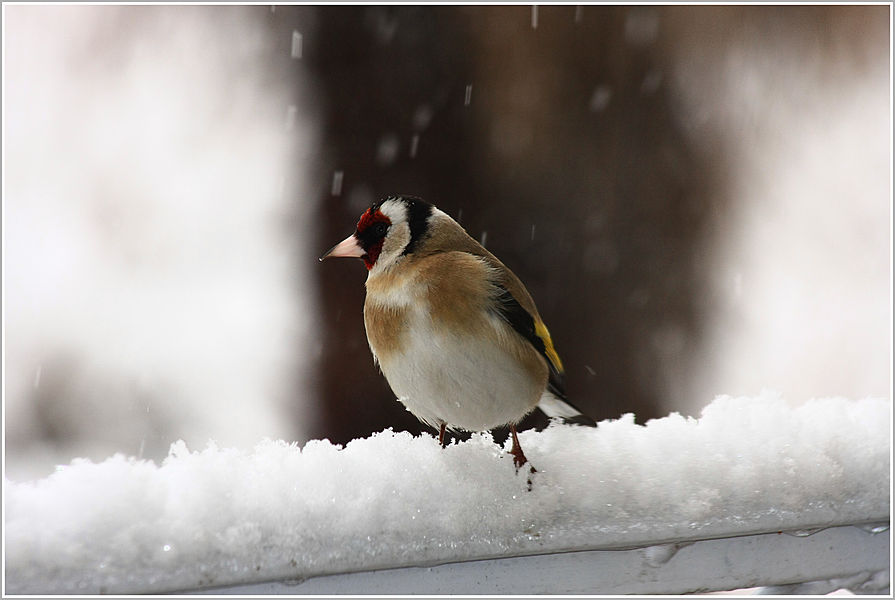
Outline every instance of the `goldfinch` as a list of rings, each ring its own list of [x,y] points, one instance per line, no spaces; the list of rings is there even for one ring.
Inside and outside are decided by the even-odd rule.
[[[594,425],[593,421],[567,402],[562,385],[563,366],[529,292],[515,274],[473,238],[450,216],[417,196],[391,196],[376,203],[361,215],[354,233],[325,253],[320,260],[332,257],[360,257],[368,270],[364,311],[366,335],[373,357],[399,400],[421,421],[439,430],[439,442],[445,444],[445,430],[487,431],[508,424],[512,438],[512,453],[517,471],[528,462],[517,438],[516,424],[537,406],[549,416]]]

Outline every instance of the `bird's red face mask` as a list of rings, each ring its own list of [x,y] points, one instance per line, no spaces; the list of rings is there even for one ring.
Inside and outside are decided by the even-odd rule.
[[[364,212],[358,222],[356,230],[353,234],[335,246],[318,259],[323,260],[330,257],[358,257],[362,258],[367,269],[372,269],[380,254],[391,223],[390,219],[377,208],[373,207]]]

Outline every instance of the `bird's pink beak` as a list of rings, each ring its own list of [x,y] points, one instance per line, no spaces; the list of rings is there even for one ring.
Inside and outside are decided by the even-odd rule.
[[[363,257],[366,253],[359,243],[356,237],[353,234],[333,247],[319,258],[320,262],[329,257]]]

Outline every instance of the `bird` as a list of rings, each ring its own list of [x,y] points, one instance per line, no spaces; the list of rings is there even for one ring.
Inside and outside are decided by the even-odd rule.
[[[563,389],[563,365],[549,333],[526,286],[506,265],[467,233],[457,221],[427,201],[413,195],[392,195],[374,202],[359,218],[354,232],[318,258],[360,257],[368,271],[363,311],[366,336],[374,360],[400,402],[421,421],[439,431],[439,443],[445,447],[445,430],[481,432],[508,425],[512,439],[511,455],[517,472],[528,463],[531,474],[536,472],[521,449],[515,425],[536,408],[552,418],[594,427],[597,423],[570,403]]]

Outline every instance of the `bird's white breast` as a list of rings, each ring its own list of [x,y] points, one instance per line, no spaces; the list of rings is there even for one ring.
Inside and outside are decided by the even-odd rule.
[[[425,306],[418,303],[402,304],[407,310],[405,317],[407,326],[402,333],[400,352],[378,353],[371,340],[371,347],[393,391],[413,414],[430,425],[437,426],[443,421],[450,427],[473,431],[482,431],[517,421],[536,406],[544,387],[512,352],[511,348],[499,342],[501,335],[512,334],[505,323],[496,316],[485,316],[482,328],[474,335],[452,331],[433,322]]]

